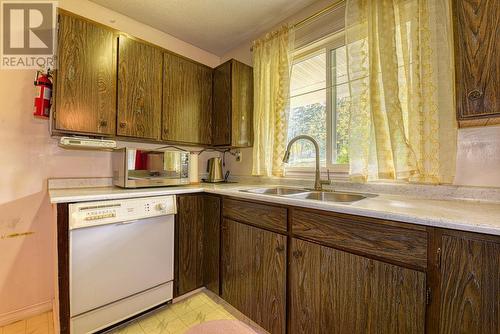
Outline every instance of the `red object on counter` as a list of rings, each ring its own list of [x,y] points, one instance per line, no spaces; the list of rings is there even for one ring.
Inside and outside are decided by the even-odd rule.
[[[49,118],[51,105],[52,88],[53,86],[51,78],[50,69],[45,73],[42,71],[37,71],[36,78],[34,83],[36,88],[36,94],[34,102],[34,110],[33,114],[35,117],[39,117],[47,119]]]

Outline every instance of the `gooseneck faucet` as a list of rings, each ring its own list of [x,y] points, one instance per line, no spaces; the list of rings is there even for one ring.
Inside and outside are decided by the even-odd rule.
[[[315,177],[314,190],[318,191],[322,191],[322,183],[320,179],[320,165],[319,150],[319,146],[316,140],[310,136],[306,135],[298,135],[290,140],[288,144],[284,155],[283,162],[288,164],[291,152],[290,149],[293,144],[297,141],[303,139],[308,140],[314,144],[315,150],[315,161],[316,159],[315,168]]]

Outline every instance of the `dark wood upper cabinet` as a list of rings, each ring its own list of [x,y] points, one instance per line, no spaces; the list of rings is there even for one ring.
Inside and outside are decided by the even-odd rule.
[[[470,1],[462,0],[451,1],[453,8],[455,51],[457,117],[461,125],[483,125],[500,123],[500,119],[496,118],[500,116],[500,22],[498,18],[500,14],[500,1],[496,0]]]
[[[245,147],[249,147],[253,145],[253,68],[233,59],[214,69],[213,96],[213,145],[220,146]]]
[[[71,133],[115,137],[127,137],[152,142],[165,142],[205,146],[249,147],[253,145],[253,71],[251,67],[232,59],[214,69],[87,19],[59,9],[58,54],[58,68],[55,78],[53,124],[54,132],[58,134]]]
[[[208,67],[195,62],[173,54],[164,52],[163,95],[163,112],[162,139],[166,141],[195,144],[210,145],[212,140],[212,69]]]
[[[58,51],[58,69],[56,74],[55,107],[54,122],[55,130],[71,132],[90,133],[115,136],[116,116],[116,36],[114,32],[104,27],[60,10],[59,14]]]
[[[440,333],[444,334],[461,333],[471,333],[494,334],[500,333],[500,240],[488,241],[459,236],[452,236],[444,235],[442,242],[441,281],[441,292]]]
[[[347,333],[424,333],[426,304],[425,299],[426,280],[425,273],[385,263],[294,238],[291,242],[289,278],[290,307],[289,320],[289,334]]]
[[[228,219],[224,219],[222,229],[222,297],[233,306],[272,334],[285,333],[286,306],[286,236],[236,222]]]
[[[120,34],[119,41],[118,66],[118,99],[117,132],[118,136],[123,136],[159,140],[160,138],[162,103],[162,68],[163,60],[162,51],[158,48],[135,40]]]
[[[231,118],[232,122],[231,129],[232,134],[231,139],[231,145],[235,147],[249,147],[253,145],[253,68],[240,62],[233,60],[232,69],[232,109]]]
[[[231,123],[231,62],[227,62],[214,69],[213,78],[213,126],[212,141],[213,145],[230,145],[231,141],[231,130],[230,132]]]

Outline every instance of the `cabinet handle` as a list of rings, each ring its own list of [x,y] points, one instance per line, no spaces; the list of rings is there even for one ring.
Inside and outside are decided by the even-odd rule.
[[[107,127],[107,121],[103,120],[101,120],[99,124],[101,128],[102,127]]]
[[[126,128],[127,124],[124,122],[120,122],[119,124],[120,128]]]
[[[302,251],[295,251],[291,253],[293,254],[292,255],[296,258],[298,259],[298,258],[302,257],[303,254]]]
[[[467,94],[469,100],[474,101],[480,99],[483,95],[483,94],[480,90],[476,89],[471,91]]]
[[[286,248],[282,245],[278,246],[274,249],[278,252],[283,252],[285,249]]]

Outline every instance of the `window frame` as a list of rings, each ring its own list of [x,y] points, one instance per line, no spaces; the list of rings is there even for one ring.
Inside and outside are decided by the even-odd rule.
[[[332,72],[331,52],[336,49],[345,45],[344,31],[340,31],[294,51],[293,56],[293,65],[316,55],[323,50],[326,54],[326,111],[327,133],[326,162],[325,167],[321,167],[321,173],[325,175],[328,171],[332,174],[334,178],[341,179],[345,179],[349,172],[349,164],[338,164],[332,163],[333,159],[336,155],[336,131],[334,131],[336,126],[336,107],[333,102],[333,87],[336,83],[333,83]],[[295,167],[285,165],[285,176],[299,177],[300,176],[311,176],[315,171],[315,167]]]

